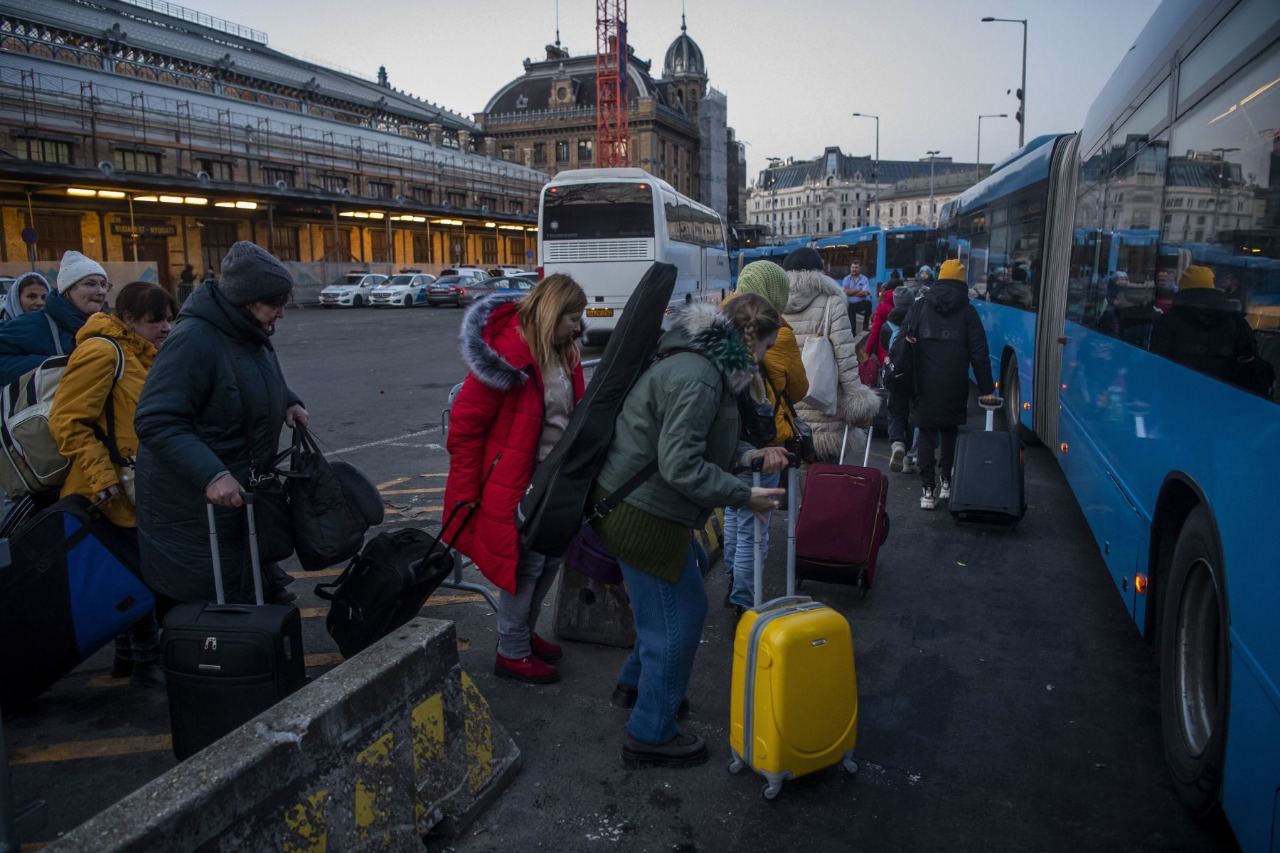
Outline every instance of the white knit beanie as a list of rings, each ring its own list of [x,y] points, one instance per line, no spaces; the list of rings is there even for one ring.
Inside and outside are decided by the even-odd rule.
[[[57,276],[57,287],[59,294],[63,294],[82,279],[92,275],[99,275],[106,279],[107,275],[103,267],[97,262],[76,251],[66,251],[62,257]]]

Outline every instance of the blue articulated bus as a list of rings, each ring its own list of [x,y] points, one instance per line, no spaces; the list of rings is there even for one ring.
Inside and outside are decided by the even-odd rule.
[[[829,274],[840,281],[848,273],[850,264],[856,260],[878,294],[896,270],[904,280],[913,278],[921,266],[934,266],[936,243],[936,229],[913,225],[882,229],[878,226],[865,226],[846,230],[837,235],[818,239],[813,244],[823,259]]]
[[[1174,787],[1197,815],[1225,814],[1243,850],[1280,852],[1280,569],[1273,508],[1280,475],[1280,211],[1280,4],[1270,0],[1165,0],[1097,98],[1080,133],[1039,137],[996,166],[990,177],[943,206],[938,237],[938,255],[963,259],[971,295],[984,323],[1010,429],[1032,433],[1051,448],[1065,473],[1126,607],[1142,634],[1158,649],[1163,746]]]

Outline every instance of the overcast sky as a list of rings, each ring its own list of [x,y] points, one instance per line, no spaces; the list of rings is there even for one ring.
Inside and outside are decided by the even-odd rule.
[[[881,159],[920,159],[930,148],[968,163],[976,156],[978,114],[1015,113],[1014,90],[1020,83],[1022,28],[1019,24],[980,22],[983,16],[1029,19],[1027,140],[1040,134],[1078,130],[1090,104],[1156,8],[1156,0],[687,0],[688,31],[703,51],[712,85],[728,96],[729,123],[746,143],[750,178],[772,157],[814,158],[829,144],[853,154],[873,154],[875,122],[850,116],[855,111],[880,115]],[[182,4],[268,33],[271,47],[373,75],[384,64],[393,86],[471,117],[506,83],[523,73],[523,58],[542,59],[555,31],[555,0],[381,0],[354,4],[348,0],[179,0]],[[658,78],[667,47],[679,33],[682,0],[630,0],[629,42]],[[560,0],[561,41],[574,55],[595,52],[594,0]],[[982,160],[990,164],[1017,147],[1017,128],[1013,118],[982,121]]]

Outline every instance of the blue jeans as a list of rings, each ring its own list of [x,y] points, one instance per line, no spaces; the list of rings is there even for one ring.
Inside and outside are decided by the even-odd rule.
[[[515,595],[500,590],[497,610],[498,644],[498,654],[509,659],[518,659],[531,655],[530,641],[536,625],[542,603],[563,561],[558,558],[553,558],[525,549],[521,554],[517,567],[516,590]]]
[[[638,687],[638,698],[625,728],[637,740],[652,744],[666,743],[678,734],[674,717],[686,692],[708,607],[705,588],[691,547],[679,578],[675,583],[668,583],[620,561],[635,623],[636,643],[618,675],[618,683]]]
[[[748,608],[754,606],[754,514],[750,509],[726,507],[723,538],[726,575],[732,584],[731,603]],[[761,474],[761,487],[774,488],[780,484],[781,473]],[[768,550],[770,513],[766,513],[763,528],[762,557],[767,560]],[[753,485],[752,472],[742,472],[738,478],[749,485]]]

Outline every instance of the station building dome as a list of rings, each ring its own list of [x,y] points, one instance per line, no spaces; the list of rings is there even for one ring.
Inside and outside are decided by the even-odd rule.
[[[706,68],[702,52],[696,43],[687,33],[687,29],[682,17],[681,34],[672,42],[665,55],[662,74],[663,78],[668,79],[684,75],[706,75]]]

